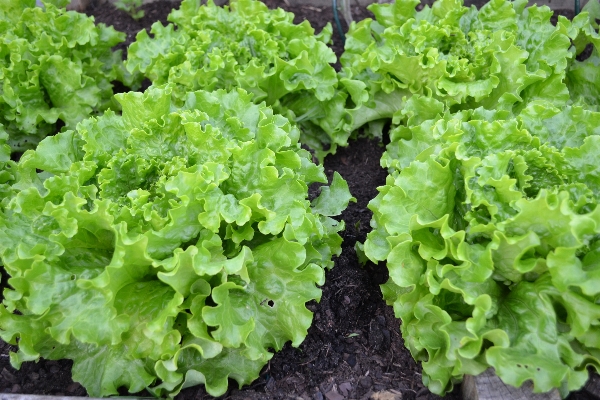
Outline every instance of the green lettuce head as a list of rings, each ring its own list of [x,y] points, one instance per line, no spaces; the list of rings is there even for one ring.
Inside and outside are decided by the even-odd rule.
[[[363,247],[368,259],[387,262],[391,279],[381,287],[385,298],[402,320],[402,335],[414,358],[423,363],[423,381],[433,393],[445,394],[467,374],[477,375],[492,366],[503,381],[516,387],[531,379],[537,393],[558,388],[564,396],[582,386],[588,378],[588,366],[600,371],[600,252],[600,176],[597,171],[600,143],[599,82],[595,70],[598,64],[597,3],[593,2],[571,22],[559,16],[556,26],[550,24],[551,10],[546,7],[525,7],[525,2],[490,1],[479,10],[463,7],[461,1],[441,0],[417,13],[414,1],[400,1],[392,5],[372,5],[377,21],[364,21],[355,26],[342,60],[344,77],[339,81],[364,90],[355,92],[354,128],[368,122],[373,133],[391,118],[390,142],[380,164],[391,172],[377,197],[370,202],[373,229]],[[574,59],[590,42],[593,46],[592,56],[582,62]]]
[[[120,81],[131,86],[131,78],[123,66],[121,52],[112,52],[111,48],[125,39],[124,35],[103,24],[95,25],[93,18],[75,12],[59,9],[49,2],[43,7],[35,7],[34,0],[5,0],[0,5],[0,101],[0,124],[3,124],[9,136],[8,142],[13,152],[21,152],[33,148],[45,137],[59,131],[63,125],[67,129],[74,129],[77,123],[92,115],[97,115],[110,108],[119,108],[113,99],[112,81]]]
[[[10,355],[13,367],[30,360],[72,358],[74,380],[83,384],[92,396],[113,395],[123,385],[132,393],[145,389],[158,396],[173,396],[185,387],[202,383],[216,397],[226,392],[229,377],[244,385],[257,378],[262,367],[288,340],[297,347],[306,335],[313,316],[304,303],[320,298],[325,269],[333,266],[332,257],[340,253],[342,223],[329,217],[340,214],[351,199],[346,183],[338,174],[313,202],[307,201],[309,183],[327,181],[322,168],[312,163],[310,154],[298,146],[298,128],[263,104],[255,105],[246,91],[189,92],[181,106],[174,103],[170,88],[150,88],[144,93],[118,94],[123,113],[121,117],[108,110],[102,117],[83,120],[74,131],[66,131],[42,141],[37,149],[26,152],[19,162],[12,196],[0,214],[0,254],[10,278],[0,310],[0,338],[10,343],[18,343],[19,351]]]
[[[431,6],[425,5],[421,11],[416,11],[419,0],[399,0],[392,4],[373,4],[368,8],[375,14],[375,20],[367,19],[351,26],[341,60],[340,84],[350,95],[344,130],[352,131],[366,124],[370,132],[381,137],[383,127],[391,122],[393,127],[406,124],[406,103],[414,94],[436,100],[453,112],[481,107],[490,110],[518,111],[532,102],[543,100],[559,106],[576,97],[596,106],[598,89],[597,56],[586,62],[575,61],[575,55],[583,51],[587,43],[599,44],[600,40],[587,13],[582,13],[571,21],[559,15],[557,24],[553,25],[550,20],[554,12],[547,7],[526,7],[527,1],[491,0],[478,10],[475,6],[465,7],[462,0],[438,0]],[[432,113],[428,106],[414,111],[418,113]]]
[[[251,93],[255,102],[264,101],[279,113],[293,112],[293,119],[302,125],[301,142],[315,149],[320,158],[335,151],[336,145],[346,145],[348,136],[339,130],[346,96],[336,90],[338,79],[332,64],[336,62],[336,56],[326,44],[330,41],[332,30],[329,24],[317,36],[307,20],[299,24],[293,24],[293,15],[281,9],[270,10],[262,2],[255,0],[232,0],[229,6],[217,7],[212,0],[201,6],[199,0],[184,0],[179,10],[174,10],[169,16],[170,24],[164,27],[159,21],[152,26],[152,39],[144,29],[137,36],[128,53],[127,68],[133,72],[140,72],[155,84],[174,83],[174,92],[178,98],[183,99],[187,91],[200,89],[207,90],[240,87]]]
[[[600,176],[597,166],[600,155],[600,114],[578,106],[555,107],[550,103],[537,102],[528,106],[516,117],[506,111],[490,111],[480,108],[452,114],[446,113],[406,129],[411,133],[394,139],[382,161],[391,171],[386,183],[368,207],[374,211],[373,228],[364,246],[365,254],[373,261],[387,261],[391,279],[382,287],[385,298],[402,320],[401,330],[407,346],[416,360],[423,362],[423,380],[433,393],[444,394],[466,374],[478,374],[492,366],[503,381],[514,386],[532,379],[537,393],[559,388],[563,395],[582,386],[588,378],[587,366],[600,370]]]

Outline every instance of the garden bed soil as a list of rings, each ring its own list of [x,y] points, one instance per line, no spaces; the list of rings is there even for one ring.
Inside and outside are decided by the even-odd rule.
[[[421,369],[405,347],[399,331],[399,322],[382,299],[379,285],[388,279],[385,264],[360,266],[354,248],[356,241],[364,241],[368,232],[371,213],[367,208],[368,201],[376,196],[378,187],[385,183],[386,171],[380,168],[379,160],[384,149],[382,144],[375,140],[360,139],[325,160],[325,170],[331,180],[334,171],[338,171],[348,182],[350,190],[357,199],[342,215],[346,227],[342,254],[336,261],[335,267],[327,273],[321,301],[308,303],[308,308],[314,312],[314,321],[304,342],[296,349],[287,344],[264,368],[259,379],[239,391],[233,381],[224,399],[268,399],[341,400],[345,398],[360,399],[378,399],[431,400],[441,398],[431,393],[421,383]],[[41,360],[37,363],[25,363],[18,372],[9,365],[8,353],[13,347],[0,342],[0,392],[13,393],[86,396],[85,388],[71,380],[71,362],[67,360],[55,361]],[[93,5],[87,12],[101,22],[127,34],[127,41],[119,47],[125,49],[134,39],[139,30],[150,27],[153,22],[162,21],[165,25],[168,12],[178,3],[159,1],[142,6],[146,15],[137,22],[125,13],[117,10],[109,3]],[[266,0],[268,7],[281,7],[294,13],[296,22],[308,19],[318,33],[328,22],[333,21],[332,9],[309,6],[288,7],[284,1]],[[177,398],[184,400],[211,398],[201,386],[184,390]],[[355,7],[352,11],[356,21],[372,15],[364,7]],[[343,49],[338,32],[334,30],[334,49],[339,56]],[[585,392],[571,394],[570,399],[586,399],[599,398]],[[444,399],[460,399],[460,385]]]

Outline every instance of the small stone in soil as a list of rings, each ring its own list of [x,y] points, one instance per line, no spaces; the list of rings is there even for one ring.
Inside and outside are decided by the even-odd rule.
[[[313,396],[313,400],[323,400],[324,398],[323,399],[323,394],[319,391],[317,391]]]
[[[382,329],[382,333],[385,339],[386,343],[388,343],[392,340],[391,339],[390,331],[386,329]]]
[[[0,376],[10,383],[15,383],[17,380],[15,376],[5,368],[4,367],[0,373]]]
[[[325,396],[327,399],[328,400],[344,400],[345,398],[344,396],[340,395],[337,391],[333,390],[326,393]]]
[[[66,392],[72,393],[76,391],[80,388],[80,384],[75,382],[74,382],[68,386],[66,390],[68,391]]]
[[[350,367],[354,367],[356,364],[356,356],[354,354],[350,354],[348,357],[348,359],[346,361]]]
[[[344,396],[348,397],[349,393],[352,389],[352,384],[349,382],[342,382],[338,387],[340,394],[342,394]]]
[[[14,393],[19,393],[21,390],[21,386],[17,384],[14,384],[12,387],[11,392]]]
[[[60,368],[56,365],[52,365],[50,368],[50,372],[53,374],[55,374],[59,372],[60,370]]]
[[[33,372],[29,374],[29,378],[34,381],[38,379],[39,379],[39,374],[35,372]]]
[[[321,384],[321,385],[319,388],[322,393],[326,393],[332,390],[333,386],[333,380],[331,379],[327,381]]]
[[[380,391],[375,393],[369,398],[372,400],[401,400],[403,396],[402,397],[402,393],[393,391]]]
[[[367,388],[371,387],[372,383],[372,379],[370,377],[366,376],[361,378],[360,377],[359,383],[363,388]]]

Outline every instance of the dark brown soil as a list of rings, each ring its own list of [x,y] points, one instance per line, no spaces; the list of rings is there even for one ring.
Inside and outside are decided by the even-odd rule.
[[[370,399],[375,392],[387,392],[391,399],[420,400],[440,398],[428,392],[421,382],[421,369],[404,346],[399,330],[399,322],[382,299],[378,285],[388,280],[385,265],[368,264],[364,267],[360,267],[354,248],[355,241],[364,241],[368,231],[371,212],[366,208],[369,201],[377,195],[377,187],[385,183],[386,172],[378,165],[384,147],[376,141],[360,139],[326,159],[325,168],[329,178],[336,170],[347,180],[351,191],[358,201],[350,205],[342,217],[346,222],[342,255],[336,261],[336,266],[328,274],[320,303],[311,302],[308,306],[314,313],[314,321],[303,344],[297,349],[288,345],[272,359],[264,369],[260,378],[248,387],[238,390],[232,381],[231,390],[223,397],[230,399],[294,399],[315,400]],[[71,380],[71,362],[67,360],[25,363],[18,372],[9,366],[8,353],[11,347],[0,341],[0,392],[15,393],[86,396],[85,388]],[[127,42],[121,45],[122,50],[133,41],[137,32],[158,20],[165,22],[169,11],[178,4],[166,0],[144,5],[145,17],[136,22],[125,13],[115,9],[108,3],[90,7],[87,12],[101,22],[127,33]],[[288,7],[284,1],[264,0],[269,7],[281,7],[296,14],[296,23],[307,18],[318,32],[329,22],[334,22],[331,7],[319,8],[310,6]],[[212,398],[200,386],[184,390],[177,398],[181,400]],[[338,32],[334,28],[333,47],[339,56],[344,49]],[[356,21],[372,15],[365,8],[355,7],[352,11]],[[460,387],[457,387],[446,399],[460,399]],[[591,399],[590,394],[571,394],[570,399]]]

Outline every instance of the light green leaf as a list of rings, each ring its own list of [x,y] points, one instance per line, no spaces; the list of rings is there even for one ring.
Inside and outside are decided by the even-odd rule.
[[[335,216],[341,214],[342,211],[347,208],[349,201],[356,202],[356,198],[352,197],[348,189],[348,185],[338,173],[334,172],[333,180],[329,187],[323,186],[321,190],[321,194],[312,202],[312,206],[313,212],[328,216]]]

